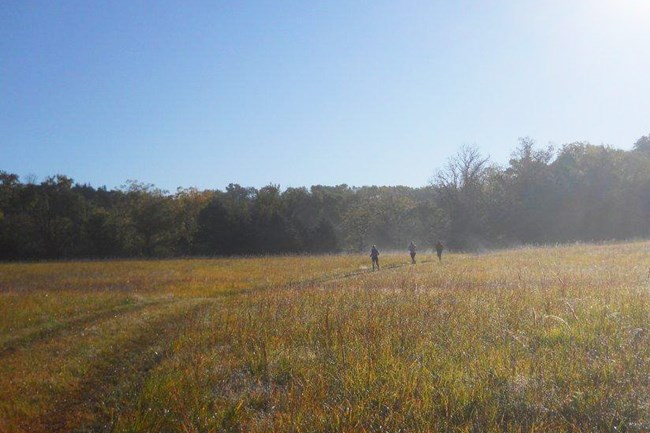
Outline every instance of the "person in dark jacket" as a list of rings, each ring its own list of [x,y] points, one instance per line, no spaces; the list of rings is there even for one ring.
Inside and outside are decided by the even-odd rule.
[[[417,250],[417,248],[413,241],[411,241],[408,247],[409,253],[410,251],[410,255],[412,262],[410,263],[414,264],[416,263],[415,258]]]
[[[440,262],[441,262],[442,256],[442,254],[444,247],[441,241],[439,239],[435,245],[435,249]]]
[[[375,245],[373,245],[371,249],[370,256],[372,261],[373,271],[375,270],[375,264],[378,271],[380,269],[379,262],[379,252]]]

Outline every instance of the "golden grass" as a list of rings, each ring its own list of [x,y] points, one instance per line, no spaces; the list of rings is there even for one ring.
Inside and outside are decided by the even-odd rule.
[[[4,302],[10,296],[15,307],[24,295],[26,309],[47,310],[29,296],[65,296],[66,325],[30,339],[17,340],[0,355],[0,431],[73,431],[77,429],[126,432],[411,431],[499,432],[566,431],[650,431],[650,242],[628,244],[519,249],[480,255],[448,255],[441,265],[435,261],[374,272],[358,271],[367,264],[364,257],[279,257],[260,259],[0,265],[20,268],[2,276],[2,312],[10,314]],[[96,308],[98,320],[85,319],[82,310]],[[138,285],[111,290],[107,284],[123,285],[127,281],[138,281]],[[77,299],[87,301],[75,311],[71,305]],[[393,257],[386,261],[407,263],[408,258]],[[43,286],[50,271],[53,289]],[[115,317],[100,314],[117,308]],[[32,329],[20,318],[21,330]],[[30,279],[29,267],[37,277]]]
[[[343,277],[352,273],[363,273],[368,270],[369,260],[363,257],[336,255],[332,256],[297,256],[227,259],[144,261],[133,260],[0,264],[0,351],[4,342],[33,334],[66,326],[71,321],[77,321],[86,316],[121,308],[127,308],[147,303],[185,297],[211,297],[235,292],[296,284],[336,276]],[[384,260],[388,266],[403,262],[403,257],[387,256]]]

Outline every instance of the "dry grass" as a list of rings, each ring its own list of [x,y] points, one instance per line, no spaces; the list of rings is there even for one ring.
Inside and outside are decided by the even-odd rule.
[[[360,271],[366,259],[339,256],[322,258],[294,257],[260,259],[1,265],[0,335],[6,343],[0,361],[0,431],[113,431],[124,432],[413,431],[496,432],[569,431],[573,432],[650,431],[650,243],[643,242],[618,245],[522,249],[482,255],[449,255],[441,265],[434,261],[373,272]],[[387,262],[407,262],[408,257],[391,257]]]
[[[364,257],[338,256],[305,257],[297,256],[231,259],[146,261],[106,261],[0,264],[0,352],[7,342],[32,338],[102,314],[142,307],[146,305],[182,298],[213,297],[247,291],[302,284],[321,279],[367,272],[368,262]],[[396,256],[388,256],[385,260],[389,267],[404,260]]]

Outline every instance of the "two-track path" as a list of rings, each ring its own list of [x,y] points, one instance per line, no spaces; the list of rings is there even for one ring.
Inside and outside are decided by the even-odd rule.
[[[110,432],[121,412],[136,402],[142,386],[151,370],[166,357],[171,345],[206,309],[218,307],[223,297],[267,290],[305,288],[356,277],[374,275],[370,270],[358,270],[278,285],[241,289],[208,297],[151,299],[135,304],[82,314],[48,327],[19,334],[4,342],[0,347],[0,374],[10,374],[14,376],[9,389],[0,390],[0,431],[8,433],[37,432]],[[411,264],[392,264],[384,267],[380,272],[393,271],[406,267]],[[26,395],[31,404],[29,408],[22,407],[17,401],[23,401]],[[12,397],[22,396],[12,404]]]

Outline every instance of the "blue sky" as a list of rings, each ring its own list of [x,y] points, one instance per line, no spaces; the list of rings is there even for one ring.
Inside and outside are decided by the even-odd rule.
[[[177,187],[222,188],[230,182],[259,187],[273,182],[284,187],[320,184],[425,186],[433,174],[462,144],[476,144],[496,162],[504,164],[520,136],[531,136],[543,145],[585,140],[628,149],[641,136],[650,133],[650,2],[644,0],[504,1],[212,1],[199,2],[143,1],[5,1],[0,4],[0,170],[39,178],[62,172],[79,182],[116,187],[133,178],[173,191]]]

